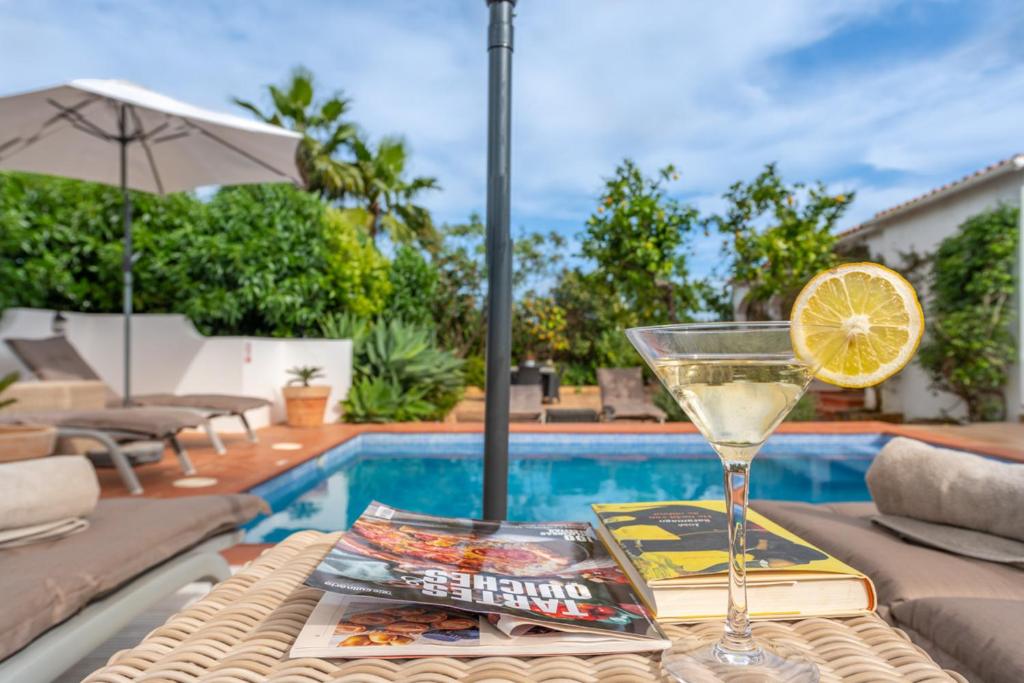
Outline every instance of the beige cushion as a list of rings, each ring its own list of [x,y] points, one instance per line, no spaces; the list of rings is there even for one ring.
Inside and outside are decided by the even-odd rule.
[[[100,494],[100,486],[93,466],[84,456],[60,455],[0,465],[0,530],[9,530],[49,523],[70,518],[86,517],[94,511]]]
[[[39,379],[48,380],[101,379],[64,336],[55,336],[50,338],[28,339],[6,339],[5,343],[18,357]]]
[[[903,629],[920,645],[931,652],[940,664],[959,672],[973,682],[984,683],[1020,683],[1024,678],[1024,650],[1021,646],[1021,637],[1024,633],[1024,601],[993,598],[926,598],[903,603],[894,608],[893,613],[899,626]]]
[[[53,411],[0,414],[0,423],[29,424],[45,424],[63,427],[128,432],[142,436],[161,438],[175,434],[182,429],[198,427],[203,423],[203,416],[195,411],[177,408],[143,408],[110,408],[93,411]]]
[[[56,380],[52,381],[16,382],[5,390],[3,398],[16,400],[14,404],[2,409],[6,412],[16,412],[66,410],[92,410],[103,409],[107,402],[107,389],[103,382],[96,380]]]
[[[871,503],[854,503],[823,505],[774,501],[755,501],[751,507],[872,578],[877,590],[880,616],[892,620],[891,611],[901,603],[921,598],[942,597],[1003,598],[1024,601],[1024,571],[1008,566],[960,556],[925,547],[907,543],[891,533],[873,524],[869,518],[878,512]]]
[[[89,520],[91,525],[86,531],[54,541],[0,551],[0,659],[4,659],[29,643],[40,634],[70,617],[91,602],[108,594],[157,565],[215,535],[232,529],[254,517],[265,504],[258,497],[246,495],[201,496],[164,500],[126,498],[102,500]]]
[[[270,401],[257,397],[216,394],[148,394],[150,395],[132,396],[132,404],[146,406],[165,406],[191,408],[228,413],[239,413],[269,405]]]

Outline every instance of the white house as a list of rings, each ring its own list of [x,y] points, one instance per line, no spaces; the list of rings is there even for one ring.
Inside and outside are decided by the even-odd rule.
[[[898,268],[902,263],[902,254],[913,251],[922,254],[933,253],[945,238],[956,233],[959,225],[967,218],[1003,203],[1021,208],[1024,194],[1024,154],[1013,156],[881,212],[868,221],[840,233],[838,247],[843,253],[860,255]],[[902,412],[907,419],[924,419],[944,416],[964,417],[965,412],[959,400],[950,394],[934,391],[924,370],[915,362],[900,374],[883,385],[883,405],[886,411]],[[1018,348],[1018,361],[1005,388],[1008,420],[1018,420],[1024,413],[1022,406],[1022,385],[1024,381],[1024,352],[1021,342],[1024,337],[1024,304],[1020,295],[1020,264],[1024,262],[1024,234],[1022,234],[1017,272],[1018,294],[1014,303],[1018,314],[1012,325]]]

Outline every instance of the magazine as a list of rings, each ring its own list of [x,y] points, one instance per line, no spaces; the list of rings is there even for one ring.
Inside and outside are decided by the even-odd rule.
[[[669,646],[669,642],[656,639],[624,639],[615,634],[590,631],[561,631],[526,623],[517,618],[494,614],[478,614],[452,608],[351,597],[332,593],[325,593],[300,633],[290,652],[290,657],[345,658],[371,657],[476,656],[524,656],[614,654],[660,650]]]
[[[539,635],[538,627],[565,633],[597,633],[606,639],[638,641],[632,651],[662,649],[669,645],[614,559],[609,555],[588,523],[513,523],[437,517],[407,512],[373,501],[305,581],[310,586],[348,597],[349,601],[325,600],[318,609],[317,622],[323,630],[333,619],[335,628],[348,612],[403,608],[381,602],[386,601],[433,607],[431,620],[460,619],[459,614],[494,615],[480,634],[502,634],[505,638]],[[347,647],[368,646],[365,640],[355,639]],[[424,636],[416,641],[438,639]]]

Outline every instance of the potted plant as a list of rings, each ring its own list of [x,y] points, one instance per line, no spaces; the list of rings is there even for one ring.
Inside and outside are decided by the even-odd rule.
[[[322,368],[313,366],[301,366],[292,368],[287,371],[292,378],[283,389],[283,394],[286,402],[287,424],[294,427],[314,427],[322,425],[327,402],[331,389],[329,385],[310,385],[311,380],[323,378]]]
[[[0,462],[7,462],[35,458],[50,455],[53,451],[57,436],[56,428],[52,426],[25,424],[0,425]],[[9,398],[4,399],[2,395],[19,377],[18,372],[11,372],[0,379],[0,410],[15,403],[17,399]]]

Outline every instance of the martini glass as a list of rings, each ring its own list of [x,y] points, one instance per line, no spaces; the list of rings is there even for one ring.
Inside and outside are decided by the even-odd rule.
[[[673,649],[663,657],[663,668],[670,677],[686,683],[722,680],[808,682],[819,681],[817,666],[794,651],[776,650],[752,637],[746,594],[745,534],[751,462],[760,448],[803,395],[820,364],[797,358],[790,341],[790,322],[731,322],[668,325],[627,329],[628,338],[716,452],[723,465],[728,528],[729,568],[729,598],[724,633],[718,643]]]

